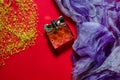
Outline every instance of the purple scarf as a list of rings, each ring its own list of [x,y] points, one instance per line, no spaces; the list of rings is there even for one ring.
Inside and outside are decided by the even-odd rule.
[[[77,34],[77,38],[74,43],[73,45],[73,49],[74,51],[72,55],[72,59],[73,67],[72,74],[73,80],[120,80],[120,2],[118,1],[116,2],[112,0],[55,0],[57,4],[60,9],[65,15],[69,17],[74,21],[76,22]]]

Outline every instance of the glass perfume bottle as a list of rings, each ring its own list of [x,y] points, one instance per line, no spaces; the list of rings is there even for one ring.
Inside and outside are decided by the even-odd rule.
[[[66,45],[70,46],[67,44],[73,43],[74,39],[74,37],[69,27],[64,21],[63,17],[61,16],[60,16],[57,21],[51,20],[51,24],[46,24],[44,27],[48,38],[52,45],[53,45],[54,49],[58,49],[63,48],[66,46],[67,47]]]

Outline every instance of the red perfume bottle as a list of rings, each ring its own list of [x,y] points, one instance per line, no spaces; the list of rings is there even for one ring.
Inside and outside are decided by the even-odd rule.
[[[60,16],[57,21],[51,20],[51,24],[46,24],[44,27],[48,38],[50,42],[54,48],[54,49],[58,50],[65,49],[63,48],[67,47],[71,46],[74,40],[74,37],[69,27],[64,21],[63,17],[61,16]]]

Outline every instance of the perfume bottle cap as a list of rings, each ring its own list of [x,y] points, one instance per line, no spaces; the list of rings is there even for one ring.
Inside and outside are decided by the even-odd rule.
[[[64,23],[64,18],[61,16],[60,16],[57,21],[57,24]]]
[[[44,30],[47,32],[50,32],[53,28],[53,26],[49,24],[45,24],[44,26]]]
[[[51,25],[52,23],[53,28],[57,28],[57,24],[55,20],[51,20]]]

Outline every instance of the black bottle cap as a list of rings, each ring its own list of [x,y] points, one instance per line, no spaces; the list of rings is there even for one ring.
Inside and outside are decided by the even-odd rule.
[[[55,20],[51,20],[51,25],[52,23],[53,28],[57,28],[57,24]]]

